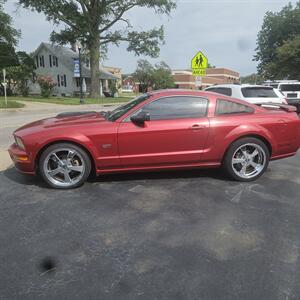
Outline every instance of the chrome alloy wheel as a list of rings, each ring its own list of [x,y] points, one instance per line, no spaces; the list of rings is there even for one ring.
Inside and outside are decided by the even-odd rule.
[[[266,163],[266,154],[264,150],[260,145],[251,143],[246,143],[248,144],[241,145],[234,153],[232,157],[232,166],[233,170],[237,176],[242,177],[240,178],[250,179],[260,174],[264,170]]]
[[[54,151],[49,153],[44,161],[43,166],[43,170],[45,175],[50,182],[57,186],[64,187],[68,187],[74,185],[80,181],[84,175],[86,167],[82,155],[74,149],[63,148],[59,148]]]

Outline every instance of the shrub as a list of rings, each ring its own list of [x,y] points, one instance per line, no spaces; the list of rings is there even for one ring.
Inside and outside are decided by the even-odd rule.
[[[47,98],[49,98],[51,94],[52,89],[56,86],[56,84],[52,78],[51,76],[38,76],[38,79],[37,79],[39,86],[40,84],[41,92],[41,96]]]

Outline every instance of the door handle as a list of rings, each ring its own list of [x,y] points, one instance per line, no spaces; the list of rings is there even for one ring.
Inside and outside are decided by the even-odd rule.
[[[206,126],[205,125],[195,124],[191,126],[192,131],[193,130],[197,130],[206,128]]]

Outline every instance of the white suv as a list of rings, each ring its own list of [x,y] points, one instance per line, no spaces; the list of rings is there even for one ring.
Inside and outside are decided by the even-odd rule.
[[[285,97],[279,90],[268,86],[255,85],[245,84],[240,85],[238,84],[224,84],[220,85],[217,85],[206,88],[205,91],[209,91],[229,96],[243,100],[249,102],[253,104],[272,103],[287,104]]]
[[[279,82],[278,87],[279,90],[284,94],[287,99],[287,102],[291,105],[293,105],[297,107],[298,112],[300,112],[300,82]]]

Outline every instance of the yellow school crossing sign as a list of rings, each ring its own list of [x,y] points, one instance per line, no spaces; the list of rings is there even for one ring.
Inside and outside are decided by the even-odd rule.
[[[206,56],[200,51],[192,58],[191,65],[192,71],[194,76],[205,76],[206,74],[206,69],[208,66],[208,60]]]

